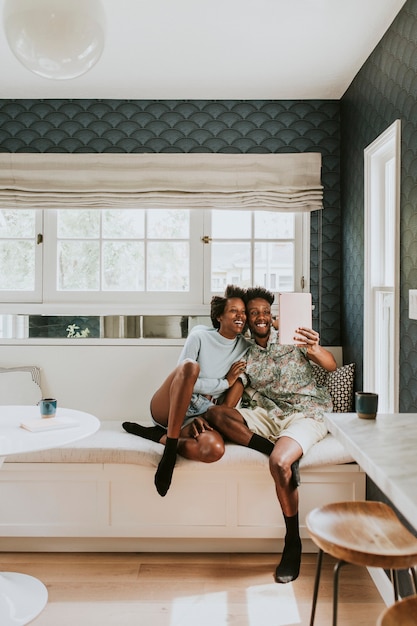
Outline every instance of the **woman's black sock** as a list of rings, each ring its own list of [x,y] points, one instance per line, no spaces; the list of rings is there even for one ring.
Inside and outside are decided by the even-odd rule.
[[[125,422],[121,425],[127,432],[155,442],[159,442],[162,436],[166,434],[166,429],[162,427],[157,425],[149,427],[146,427],[136,423],[130,422]]]
[[[301,559],[301,553],[302,549],[301,540],[299,534],[299,526],[298,513],[294,516],[288,517],[284,515],[284,518],[286,526],[286,534],[284,548],[279,566],[277,566],[275,574],[275,582],[283,584],[296,580],[299,574]]]
[[[177,453],[177,447],[178,439],[171,438],[167,436],[163,455],[157,469],[154,480],[157,491],[161,496],[165,496],[171,484],[172,476],[176,461]]]

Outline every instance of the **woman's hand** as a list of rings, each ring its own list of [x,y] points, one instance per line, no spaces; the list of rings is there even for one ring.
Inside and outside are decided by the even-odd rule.
[[[233,386],[233,385],[241,374],[245,371],[246,366],[246,362],[244,360],[240,360],[240,361],[234,363],[231,367],[228,373],[225,378],[226,378],[229,384],[229,388]]]
[[[191,437],[197,439],[201,433],[208,431],[212,431],[213,429],[204,417],[200,416],[196,416],[194,420],[181,429],[181,435],[184,437]]]

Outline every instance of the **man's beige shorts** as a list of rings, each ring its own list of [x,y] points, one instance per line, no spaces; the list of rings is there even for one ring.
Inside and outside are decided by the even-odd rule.
[[[254,409],[247,409],[239,408],[238,410],[244,419],[249,429],[253,432],[275,443],[280,437],[285,436],[294,439],[301,447],[304,454],[316,443],[325,437],[328,431],[324,421],[319,421],[315,419],[306,417],[303,413],[293,413],[281,420],[272,420],[265,408],[257,407]]]

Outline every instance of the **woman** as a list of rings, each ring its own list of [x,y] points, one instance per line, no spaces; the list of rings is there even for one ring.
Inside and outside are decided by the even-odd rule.
[[[171,483],[177,452],[186,458],[206,462],[216,462],[224,453],[224,441],[220,434],[211,427],[203,416],[209,407],[221,400],[227,390],[232,387],[244,369],[242,358],[246,352],[249,344],[242,336],[246,323],[246,316],[244,298],[245,290],[230,284],[226,289],[224,297],[214,296],[211,302],[211,317],[213,328],[199,326],[192,330],[184,345],[177,366],[152,397],[150,408],[154,426],[146,427],[130,422],[123,423],[124,429],[130,433],[164,444],[165,448],[155,476],[155,484],[159,495],[165,496]]]

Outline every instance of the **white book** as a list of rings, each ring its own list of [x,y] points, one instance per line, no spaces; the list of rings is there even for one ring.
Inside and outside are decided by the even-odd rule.
[[[312,300],[311,293],[278,293],[279,315],[279,344],[292,345],[298,342],[293,338],[296,334],[296,328],[302,327],[312,329]]]
[[[78,421],[70,417],[60,416],[61,417],[45,418],[34,418],[26,420],[20,423],[20,427],[32,432],[42,432],[59,429],[75,427],[79,425]]]

